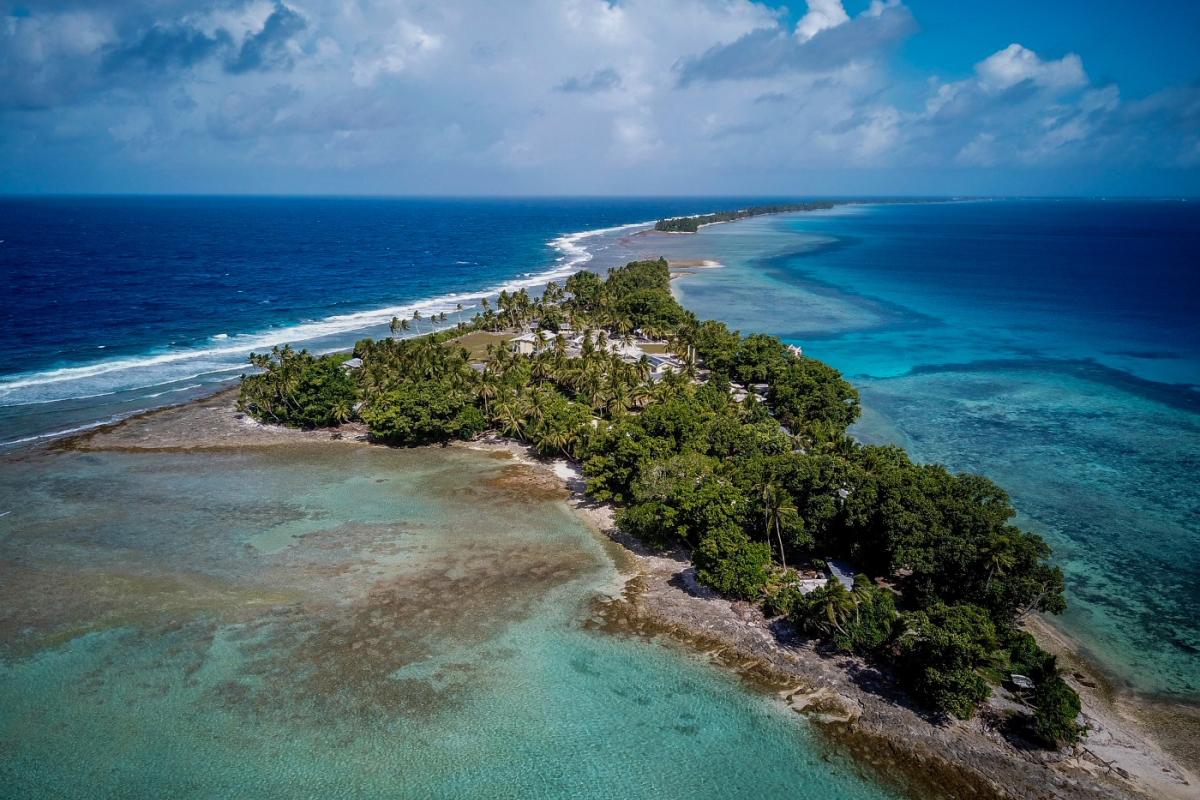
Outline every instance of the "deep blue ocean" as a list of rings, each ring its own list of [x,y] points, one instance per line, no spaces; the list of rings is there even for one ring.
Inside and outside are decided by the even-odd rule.
[[[695,237],[634,237],[639,254],[665,252],[669,258],[718,260],[724,269],[698,270],[674,282],[677,297],[702,317],[718,317],[737,329],[777,334],[841,370],[860,390],[865,414],[851,432],[863,442],[900,443],[917,459],[989,476],[1011,493],[1020,524],[1047,537],[1066,576],[1069,610],[1055,621],[1123,688],[1175,702],[1195,703],[1200,695],[1200,202],[1171,201],[1010,200],[841,207],[829,212],[768,217],[705,228]]]
[[[359,337],[386,335],[386,322],[397,314],[454,312],[460,302],[469,317],[483,293],[521,286],[540,287],[551,277],[569,274],[591,257],[571,235],[723,206],[730,200],[608,200],[564,199],[506,200],[100,197],[82,198],[0,199],[0,268],[5,292],[0,327],[0,444],[40,437],[196,395],[241,373],[248,353],[291,341],[318,350],[348,347]]]
[[[917,458],[986,474],[1011,491],[1022,524],[1047,536],[1067,574],[1070,609],[1060,624],[1122,683],[1142,693],[1194,701],[1200,694],[1200,222],[1200,203],[1175,201],[1007,201],[845,206],[829,212],[760,218],[704,228],[697,236],[633,235],[646,220],[753,204],[755,199],[430,200],[209,198],[0,199],[0,269],[6,290],[0,326],[0,442],[21,443],[204,393],[242,372],[247,353],[290,341],[317,350],[344,348],[360,337],[384,335],[392,315],[473,313],[478,297],[504,287],[535,286],[584,266],[599,270],[635,257],[713,258],[726,266],[682,277],[673,284],[684,305],[743,330],[776,333],[842,370],[862,391],[865,413],[854,433],[864,441],[899,441]]]

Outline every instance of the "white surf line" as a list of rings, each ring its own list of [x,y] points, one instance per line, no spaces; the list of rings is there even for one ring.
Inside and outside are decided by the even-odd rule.
[[[107,418],[100,421],[72,428],[5,441],[0,441],[0,449],[40,440],[57,438],[116,423],[133,416],[144,413],[147,409],[138,409]]]
[[[165,365],[199,358],[233,356],[289,343],[321,338],[385,324],[397,315],[403,318],[415,311],[456,312],[456,304],[467,298],[474,300],[497,295],[502,292],[542,285],[545,281],[568,276],[593,258],[593,254],[579,243],[585,238],[653,226],[653,222],[643,222],[566,234],[552,240],[547,244],[563,254],[562,262],[550,269],[523,279],[512,280],[473,292],[456,292],[400,305],[328,317],[319,321],[261,333],[239,334],[221,340],[222,346],[108,360],[80,366],[16,374],[0,380],[0,397],[15,390],[96,377],[116,372]],[[174,378],[167,383],[187,378]]]

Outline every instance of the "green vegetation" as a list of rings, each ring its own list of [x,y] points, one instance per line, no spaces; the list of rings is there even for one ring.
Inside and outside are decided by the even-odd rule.
[[[714,223],[731,221],[761,215],[831,209],[837,204],[830,202],[810,202],[806,203],[781,204],[758,206],[740,210],[658,220],[654,229],[661,232],[676,232],[695,233],[700,226]]]
[[[261,420],[298,427],[310,428],[344,422],[352,417],[357,388],[340,367],[347,357],[335,355],[315,357],[304,351],[296,352],[289,346],[273,349],[270,355],[251,355],[250,363],[264,371],[253,375],[243,375],[238,407]]]
[[[551,283],[541,297],[506,292],[470,321],[413,339],[362,340],[354,348],[362,366],[346,369],[341,356],[314,357],[285,348],[251,360],[262,372],[244,377],[239,405],[262,421],[309,427],[357,419],[381,442],[410,445],[470,438],[488,428],[529,443],[544,455],[564,455],[581,463],[591,497],[616,504],[619,527],[652,545],[690,551],[699,581],[726,595],[762,602],[769,613],[785,614],[799,632],[888,665],[913,698],[932,711],[968,718],[1006,670],[1028,675],[1036,684],[1022,729],[1049,746],[1077,739],[1078,696],[1060,678],[1055,661],[1018,628],[1021,618],[1036,611],[1058,613],[1064,609],[1062,573],[1048,564],[1049,548],[1039,537],[1015,528],[1009,496],[987,479],[914,462],[898,447],[860,446],[845,431],[859,415],[858,395],[836,370],[762,334],[742,335],[715,321],[700,321],[671,298],[666,261],[631,262],[602,278],[586,271],[570,276],[563,288]],[[805,595],[800,591],[794,566],[822,566],[825,557],[846,559],[861,573],[850,588],[834,581]],[[626,350],[637,330],[674,354],[673,368],[652,376],[652,363]],[[529,328],[523,355],[502,338]],[[750,390],[736,401],[732,381]],[[459,341],[475,343],[474,356]]]

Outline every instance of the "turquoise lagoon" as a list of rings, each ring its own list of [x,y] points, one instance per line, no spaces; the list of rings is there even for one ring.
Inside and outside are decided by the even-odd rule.
[[[987,475],[1011,492],[1022,525],[1047,537],[1066,575],[1069,610],[1056,622],[1123,687],[1172,702],[1195,703],[1200,696],[1200,412],[1200,204],[1175,202],[999,201],[842,207],[829,212],[766,217],[703,228],[696,236],[646,234],[622,239],[623,251],[605,256],[612,264],[630,256],[718,260],[724,269],[695,269],[673,283],[678,299],[702,318],[718,318],[736,329],[774,333],[838,368],[859,388],[866,410],[852,433],[863,442],[903,444],[915,458]]]
[[[527,491],[513,462],[462,449],[407,451],[334,443],[204,452],[29,452],[0,462],[0,568],[5,591],[0,686],[0,796],[27,798],[372,798],[533,798],[812,797],[868,800],[892,797],[825,749],[805,720],[768,693],[749,690],[728,673],[672,647],[595,632],[593,600],[614,590],[617,571],[600,538],[582,526],[561,498]]]

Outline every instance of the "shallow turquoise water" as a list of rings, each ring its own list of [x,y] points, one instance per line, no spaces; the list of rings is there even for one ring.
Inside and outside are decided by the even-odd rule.
[[[748,691],[729,674],[669,647],[592,632],[588,602],[617,574],[602,546],[558,499],[532,497],[518,485],[510,463],[461,450],[400,451],[349,445],[200,453],[61,453],[0,463],[0,502],[15,512],[0,519],[0,568],[6,589],[0,676],[0,796],[29,798],[567,797],[576,798],[764,797],[883,798],[891,796],[825,753],[805,721],[772,697]]]
[[[777,334],[843,371],[862,392],[866,413],[852,431],[861,441],[902,443],[915,458],[985,474],[1010,491],[1024,525],[1046,536],[1066,574],[1070,611],[1056,621],[1120,682],[1137,691],[1195,703],[1200,696],[1200,389],[1200,278],[1194,267],[1200,241],[1200,212],[1177,203],[1054,203],[1044,201],[851,207],[818,213],[759,218],[706,228],[694,236],[651,235],[627,238],[625,255],[720,260],[726,268],[697,271],[673,283],[678,299],[701,316],[721,319],[737,329]]]

